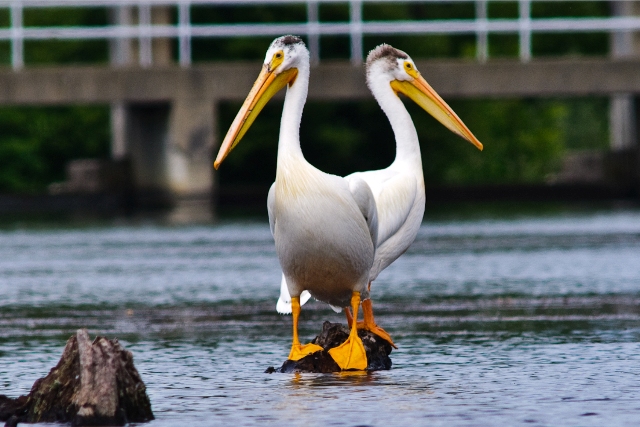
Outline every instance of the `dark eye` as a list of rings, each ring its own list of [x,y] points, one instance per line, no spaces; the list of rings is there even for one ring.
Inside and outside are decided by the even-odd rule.
[[[406,63],[406,68],[411,69],[412,67],[413,66],[409,63]]]
[[[282,54],[280,53],[276,53],[275,57],[278,59],[282,58]]]

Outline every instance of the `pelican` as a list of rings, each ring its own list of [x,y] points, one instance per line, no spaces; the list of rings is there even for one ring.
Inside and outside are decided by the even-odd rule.
[[[300,296],[305,290],[317,299],[339,307],[351,306],[356,317],[361,299],[367,299],[369,273],[373,264],[377,231],[377,215],[375,201],[368,185],[361,179],[346,179],[320,171],[305,160],[300,147],[299,130],[304,105],[306,101],[309,79],[309,52],[301,39],[295,36],[284,36],[275,39],[267,50],[262,70],[224,139],[214,165],[216,170],[229,153],[239,142],[270,98],[281,89],[287,86],[280,128],[277,159],[276,179],[269,192],[267,203],[271,230],[274,237],[276,250],[291,299],[293,319],[293,337],[289,359],[296,360],[323,349],[315,344],[301,345],[298,335],[298,322],[300,311]],[[348,339],[341,345],[328,351],[331,356],[342,369],[365,369],[367,365],[366,355],[354,321]]]
[[[394,162],[385,169],[354,173],[344,178],[348,181],[361,179],[368,184],[374,196],[377,208],[378,230],[375,257],[369,276],[369,288],[378,275],[406,251],[414,241],[423,218],[426,200],[420,147],[417,132],[410,116],[398,94],[402,93],[415,102],[447,128],[482,150],[483,146],[456,114],[426,81],[417,69],[413,60],[404,52],[386,44],[382,44],[371,51],[366,59],[366,82],[374,97],[390,122],[396,141],[396,156]],[[372,331],[395,346],[390,336],[375,323],[371,299],[362,300],[364,320],[358,327]],[[282,287],[278,306],[280,312],[286,312],[288,298],[286,287]],[[347,307],[345,311],[348,322],[352,324],[352,315]]]

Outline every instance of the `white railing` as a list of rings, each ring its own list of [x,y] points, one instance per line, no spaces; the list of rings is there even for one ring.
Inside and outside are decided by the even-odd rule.
[[[126,40],[138,40],[138,63],[144,67],[152,65],[152,40],[156,38],[173,38],[178,40],[178,55],[181,66],[189,67],[191,63],[191,39],[198,38],[264,36],[275,36],[283,34],[294,34],[307,36],[313,62],[319,61],[319,37],[325,35],[346,35],[350,37],[352,62],[359,65],[363,59],[362,38],[366,35],[400,35],[405,34],[476,35],[477,59],[484,62],[488,57],[488,33],[519,34],[519,58],[525,62],[531,59],[531,33],[609,32],[614,33],[640,31],[640,16],[620,16],[585,18],[555,18],[531,19],[531,1],[553,1],[549,0],[518,0],[519,14],[518,19],[489,19],[487,13],[487,0],[447,0],[475,4],[476,19],[456,20],[397,21],[362,21],[362,7],[368,0],[136,0],[0,0],[0,8],[10,8],[11,27],[0,28],[0,41],[11,41],[11,66],[17,70],[24,67],[24,41],[54,39],[61,40],[102,39],[111,41]],[[274,23],[218,24],[200,25],[191,23],[191,6],[204,5],[222,5],[245,6],[253,4],[305,4],[307,9],[307,21],[298,23]],[[136,8],[138,17],[137,23],[117,23],[102,27],[27,27],[23,25],[23,11],[29,8],[52,8],[57,7]],[[347,22],[320,22],[318,10],[320,3],[336,3],[349,4],[351,19]],[[168,6],[177,9],[177,24],[153,24],[151,18],[151,9],[155,6]],[[399,0],[405,4],[413,1],[426,3],[433,2],[445,3],[445,0]],[[376,3],[390,2],[394,0],[370,0]]]

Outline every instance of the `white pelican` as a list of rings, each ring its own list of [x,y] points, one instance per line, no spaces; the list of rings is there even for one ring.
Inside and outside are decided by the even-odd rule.
[[[277,160],[276,180],[271,188],[267,202],[271,229],[275,240],[276,250],[292,301],[293,323],[293,341],[289,359],[297,360],[322,348],[314,344],[300,345],[297,327],[300,310],[300,294],[306,290],[317,299],[339,307],[351,306],[357,316],[361,298],[368,298],[368,280],[374,256],[377,228],[375,200],[367,184],[358,178],[349,180],[322,172],[308,163],[304,158],[300,147],[299,128],[308,90],[309,74],[309,53],[301,39],[294,36],[283,36],[274,40],[267,51],[262,71],[226,135],[214,164],[217,168],[246,132],[268,100],[278,91],[288,85],[281,121]],[[331,349],[329,353],[342,369],[365,369],[367,365],[366,355],[354,321],[349,338],[341,346]]]
[[[354,173],[344,178],[348,180],[357,179],[363,180],[370,186],[376,202],[378,218],[378,234],[374,261],[369,277],[369,285],[380,273],[406,251],[415,239],[423,217],[426,199],[420,148],[417,132],[409,114],[397,93],[406,95],[449,129],[482,150],[483,146],[447,104],[424,79],[418,71],[413,61],[406,53],[383,43],[370,52],[366,61],[366,78],[368,87],[390,121],[396,139],[396,159],[387,169]],[[382,337],[395,346],[389,335],[375,323],[371,300],[366,298],[362,303],[364,322],[358,326],[367,329]],[[282,309],[288,297],[284,286],[277,306]],[[350,310],[345,309],[348,321],[352,322]]]
[[[402,93],[415,102],[447,128],[473,144],[482,151],[483,146],[456,114],[426,81],[417,69],[413,60],[404,52],[383,43],[371,51],[366,59],[366,78],[368,87],[389,120],[395,136],[396,144],[396,156],[394,162],[386,169],[353,173],[345,179],[362,179],[369,185],[375,198],[378,212],[378,235],[374,263],[370,272],[369,287],[379,274],[407,250],[414,241],[423,218],[426,199],[420,147],[417,133],[411,117],[397,94]],[[370,330],[386,339],[393,344],[389,335],[375,324],[372,308],[371,299],[362,301],[364,316],[364,328]],[[350,313],[346,310],[348,318]]]

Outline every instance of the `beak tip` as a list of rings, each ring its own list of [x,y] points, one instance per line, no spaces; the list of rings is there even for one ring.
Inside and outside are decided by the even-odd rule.
[[[219,170],[218,169],[220,165],[220,162],[216,160],[213,165],[215,170]]]

